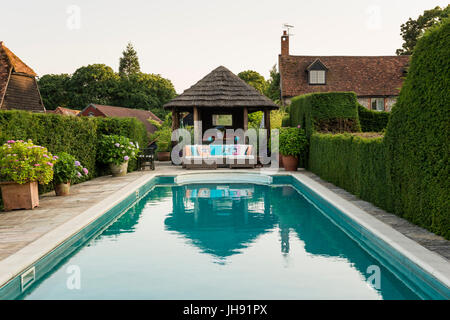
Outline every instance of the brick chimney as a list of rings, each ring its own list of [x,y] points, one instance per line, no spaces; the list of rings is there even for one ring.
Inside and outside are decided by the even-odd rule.
[[[288,56],[289,54],[289,34],[288,36],[286,29],[285,31],[284,29],[283,34],[281,37],[281,55],[284,56]]]

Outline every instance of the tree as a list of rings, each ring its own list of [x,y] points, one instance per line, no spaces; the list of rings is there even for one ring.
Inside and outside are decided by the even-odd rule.
[[[277,73],[276,66],[275,64],[270,71],[270,78],[267,82],[266,90],[265,95],[276,103],[279,103],[281,99],[280,94],[280,75],[278,71]]]
[[[423,35],[426,30],[432,26],[437,24],[450,15],[450,5],[443,9],[438,6],[433,9],[427,10],[415,20],[410,18],[407,22],[401,25],[401,35],[404,41],[401,49],[397,49],[396,52],[397,55],[411,55],[416,44],[418,39]]]
[[[49,74],[43,76],[38,80],[38,84],[45,108],[48,110],[54,110],[59,106],[66,107],[70,106],[70,96],[69,87],[70,75],[66,74]]]
[[[70,105],[78,109],[82,109],[91,103],[105,104],[109,104],[113,93],[117,90],[117,86],[119,77],[112,69],[112,68],[103,64],[93,64],[77,69],[69,81],[69,89],[71,93]]]
[[[140,67],[138,59],[137,53],[134,49],[132,44],[129,42],[126,48],[122,53],[122,57],[120,58],[119,65],[119,74],[121,77],[125,76],[129,76],[140,72]]]
[[[124,107],[145,109],[151,111],[162,120],[167,113],[162,107],[164,104],[171,100],[176,94],[174,87],[170,80],[164,78],[160,75],[155,74],[138,73],[132,74],[128,77],[120,77],[115,91],[111,99],[112,104]]]
[[[249,70],[238,73],[238,77],[240,78],[253,87],[261,93],[264,94],[266,90],[267,84],[267,83],[264,77],[257,72],[252,70]]]

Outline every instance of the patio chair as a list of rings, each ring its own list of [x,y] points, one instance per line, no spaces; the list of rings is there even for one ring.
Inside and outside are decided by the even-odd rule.
[[[155,166],[154,162],[155,158],[155,149],[151,147],[147,147],[147,148],[142,149],[142,151],[138,156],[138,169],[141,170],[145,170],[146,167],[149,167],[151,170],[155,170]]]

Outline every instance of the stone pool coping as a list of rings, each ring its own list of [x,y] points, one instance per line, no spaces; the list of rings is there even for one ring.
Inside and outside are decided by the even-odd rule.
[[[43,257],[67,239],[81,230],[127,197],[156,176],[174,176],[190,174],[231,173],[259,173],[259,169],[244,169],[232,171],[228,169],[193,171],[188,171],[177,167],[163,166],[162,168],[139,175],[135,180],[118,189],[108,196],[69,220],[49,231],[19,250],[0,261],[0,287],[29,268],[37,261]],[[308,176],[303,171],[293,172],[278,171],[271,174],[278,175],[291,175],[312,190],[318,193],[357,222],[385,241],[447,286],[450,287],[450,264],[448,260],[438,254],[427,249],[365,211]],[[270,171],[262,173],[270,175]]]

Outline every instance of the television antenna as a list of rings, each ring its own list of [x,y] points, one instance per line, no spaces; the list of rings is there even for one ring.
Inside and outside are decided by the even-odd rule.
[[[292,36],[295,34],[291,34],[290,31],[291,28],[295,28],[294,27],[293,25],[290,25],[286,23],[285,24],[284,22],[283,27],[287,32],[288,36]]]

